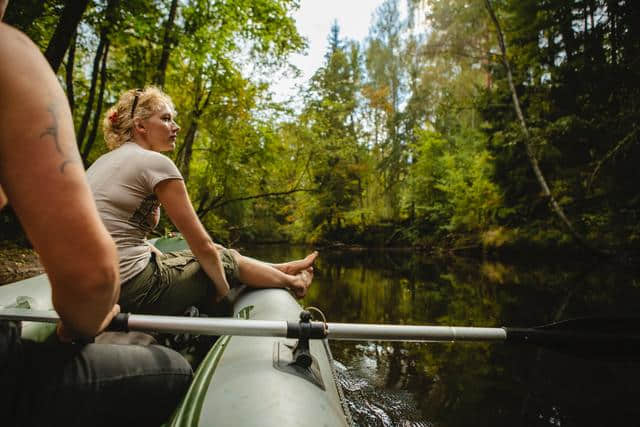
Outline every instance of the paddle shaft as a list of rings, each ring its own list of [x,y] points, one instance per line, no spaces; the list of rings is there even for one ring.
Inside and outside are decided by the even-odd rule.
[[[489,328],[438,326],[422,326],[332,323],[312,322],[307,326],[296,321],[252,320],[243,320],[231,318],[204,318],[125,314],[120,314],[108,329],[169,333],[186,333],[204,335],[229,335],[298,338],[303,334],[313,339],[326,338],[340,340],[427,341],[442,341],[503,341],[508,337],[505,328]],[[55,311],[38,311],[14,308],[0,310],[0,319],[55,323],[60,319]]]
[[[589,322],[579,321],[561,322],[555,325],[533,328],[492,328],[472,327],[359,324],[285,321],[267,320],[245,320],[230,318],[206,318],[125,314],[117,315],[108,330],[157,332],[166,333],[184,333],[215,336],[229,335],[265,337],[300,338],[343,340],[382,341],[446,342],[463,341],[521,343],[552,348],[564,351],[569,347],[576,348],[582,353],[596,348],[609,352],[633,355],[640,358],[640,334],[635,326],[627,331],[614,322],[616,327],[609,331],[593,330]],[[55,323],[60,319],[55,311],[37,311],[26,309],[10,308],[12,309],[0,309],[0,319]]]
[[[402,325],[360,324],[334,323],[327,323],[327,338],[338,340],[362,340],[373,341],[377,340],[388,341],[444,342],[465,341],[504,341],[508,337],[504,328],[465,327],[449,326],[424,326]]]
[[[204,335],[229,335],[296,338],[307,337],[312,339],[349,340],[360,341],[469,342],[505,342],[557,347],[568,345],[627,345],[640,346],[640,336],[636,333],[630,333],[616,330],[605,332],[594,330],[585,330],[500,327],[502,328],[447,326],[430,326],[311,322],[307,324],[295,321],[257,320],[243,320],[231,318],[202,318],[121,314],[109,328],[113,330],[153,331],[169,333],[190,333]]]
[[[250,320],[242,320],[230,318],[194,318],[184,317],[133,315],[129,315],[128,330],[153,331],[175,333],[181,333],[185,332],[204,335],[224,335],[263,336],[297,338],[304,334],[313,339],[355,340],[414,341],[503,341],[507,338],[504,328],[483,328],[439,326],[419,326],[333,323],[312,322],[307,326],[296,321]]]

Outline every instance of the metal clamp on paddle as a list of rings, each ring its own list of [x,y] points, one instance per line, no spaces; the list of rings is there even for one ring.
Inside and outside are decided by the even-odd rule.
[[[320,366],[311,353],[309,343],[309,339],[319,339],[326,338],[326,326],[324,322],[311,322],[312,317],[310,312],[305,310],[300,313],[300,318],[299,322],[287,322],[287,338],[298,338],[297,342],[293,346],[289,345],[282,341],[274,342],[274,355],[273,366],[277,369],[283,372],[300,377],[310,382],[325,391],[325,388],[320,371]]]
[[[300,314],[300,320],[298,323],[292,322],[287,322],[287,337],[292,338],[298,338],[298,342],[293,350],[294,363],[300,367],[307,368],[311,366],[313,361],[309,348],[309,339],[312,338],[318,339],[326,336],[324,324],[320,322],[311,322],[312,317],[310,311],[302,311]]]
[[[295,322],[287,321],[287,331],[286,338],[301,338],[305,337],[308,339],[323,339],[327,337],[325,322],[311,322],[311,314],[307,311],[302,311],[300,314],[300,322]]]

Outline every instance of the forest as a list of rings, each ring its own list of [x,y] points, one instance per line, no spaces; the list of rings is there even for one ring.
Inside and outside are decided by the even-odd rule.
[[[123,90],[150,85],[161,87],[175,100],[181,130],[176,151],[170,154],[181,170],[197,213],[214,238],[228,245],[238,242],[290,242],[324,246],[413,247],[434,251],[491,251],[569,249],[613,254],[637,252],[640,247],[640,83],[640,2],[628,0],[406,0],[385,0],[373,15],[367,39],[359,41],[343,38],[337,23],[328,29],[323,65],[290,101],[275,100],[272,86],[278,79],[298,72],[288,61],[291,55],[305,51],[306,41],[298,31],[291,13],[299,6],[297,0],[18,0],[10,2],[4,21],[26,33],[41,48],[65,89],[73,114],[78,147],[87,166],[107,151],[101,129],[103,114]],[[0,240],[26,241],[9,208],[0,214]],[[158,229],[161,235],[174,230],[166,218]]]

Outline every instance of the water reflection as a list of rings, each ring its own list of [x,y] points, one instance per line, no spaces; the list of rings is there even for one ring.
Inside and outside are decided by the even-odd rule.
[[[354,420],[362,426],[620,426],[635,425],[640,416],[637,406],[640,365],[630,362],[591,361],[532,347],[515,347],[499,344],[445,344],[332,342],[332,349]],[[330,322],[430,324],[469,326],[533,326],[573,317],[636,313],[640,294],[637,275],[614,266],[573,263],[544,260],[512,263],[482,262],[466,259],[437,260],[407,251],[361,251],[357,252],[324,252],[317,260],[315,282],[304,302],[322,309]],[[304,255],[303,248],[268,247],[247,249],[253,256],[279,261]]]

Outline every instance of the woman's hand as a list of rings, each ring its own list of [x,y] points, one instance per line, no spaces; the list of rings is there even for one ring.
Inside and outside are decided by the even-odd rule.
[[[57,324],[56,331],[59,341],[66,343],[72,342],[79,339],[88,338],[94,338],[92,337],[86,337],[65,326],[65,325],[61,320]],[[111,322],[113,318],[119,314],[121,310],[119,304],[115,304],[111,310],[107,315],[101,324],[98,334],[104,331],[108,327]]]
[[[153,253],[158,257],[163,255],[163,252],[158,249],[152,244],[148,242],[147,242],[149,246],[151,254],[152,253]]]

